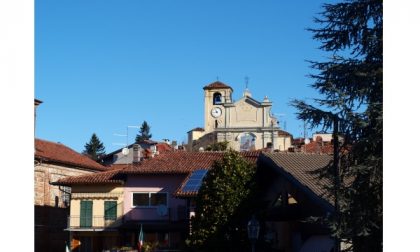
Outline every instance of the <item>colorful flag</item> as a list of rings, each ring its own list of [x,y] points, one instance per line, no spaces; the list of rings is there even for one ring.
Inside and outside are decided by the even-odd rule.
[[[139,252],[142,252],[143,240],[144,240],[143,227],[141,223],[141,228],[139,233],[138,242],[138,248]]]

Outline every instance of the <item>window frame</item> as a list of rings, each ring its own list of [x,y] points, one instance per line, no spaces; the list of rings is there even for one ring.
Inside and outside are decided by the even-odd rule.
[[[137,192],[132,192],[131,197],[131,207],[134,208],[157,208],[157,207],[162,204],[156,205],[151,205],[151,195],[154,194],[164,194],[166,198],[164,206],[168,207],[169,200],[168,196],[168,192],[163,192],[157,191],[159,192],[143,191],[139,191]],[[134,195],[137,194],[148,194],[148,205],[134,205]]]
[[[79,226],[82,228],[92,228],[94,223],[93,214],[93,200],[81,200],[80,203],[80,210],[79,222],[80,220]]]
[[[104,203],[104,220],[107,221],[115,221],[117,218],[118,214],[118,210],[117,205],[118,207],[118,202],[115,200],[105,200]],[[107,208],[107,202],[108,202],[112,203],[111,202],[115,204],[113,207],[115,208],[115,216],[111,216],[111,217],[109,216],[110,214],[107,215],[107,210],[110,210],[108,209]]]

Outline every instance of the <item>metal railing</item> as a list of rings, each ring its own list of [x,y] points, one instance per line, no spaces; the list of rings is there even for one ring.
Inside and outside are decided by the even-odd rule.
[[[176,208],[168,208],[168,212],[164,216],[160,216],[155,212],[158,211],[154,208],[137,209],[128,213],[116,217],[112,219],[102,215],[85,216],[75,215],[68,216],[67,228],[71,228],[81,229],[86,228],[88,229],[93,228],[114,228],[120,226],[124,222],[142,219],[145,214],[155,220],[180,221],[188,220],[188,215],[186,207],[181,206]],[[118,213],[122,213],[123,211],[119,209]]]
[[[121,225],[121,218],[108,218],[104,216],[90,216],[86,217],[82,216],[69,216],[68,219],[68,228],[112,228]]]

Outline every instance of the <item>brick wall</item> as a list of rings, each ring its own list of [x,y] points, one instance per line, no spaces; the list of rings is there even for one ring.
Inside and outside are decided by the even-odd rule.
[[[75,176],[93,173],[93,172],[70,167],[62,166],[51,164],[45,164],[41,164],[35,165],[34,178],[34,204],[40,206],[65,207],[62,200],[63,192],[59,191],[59,186],[54,186],[49,184],[49,182],[54,182],[61,178],[69,176]]]
[[[67,228],[67,217],[69,214],[69,209],[63,201],[63,195],[66,194],[59,190],[59,186],[50,185],[49,182],[54,182],[61,178],[69,176],[75,176],[92,173],[94,172],[73,167],[69,167],[45,163],[36,163],[34,169],[34,203],[35,207],[34,211],[35,225],[35,252],[46,252],[65,251],[65,243],[68,239],[69,233],[63,229]]]

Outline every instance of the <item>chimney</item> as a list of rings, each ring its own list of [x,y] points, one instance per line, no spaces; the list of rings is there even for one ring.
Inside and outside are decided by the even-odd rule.
[[[141,152],[141,148],[139,144],[133,144],[133,163],[139,163],[141,160],[142,155]]]

